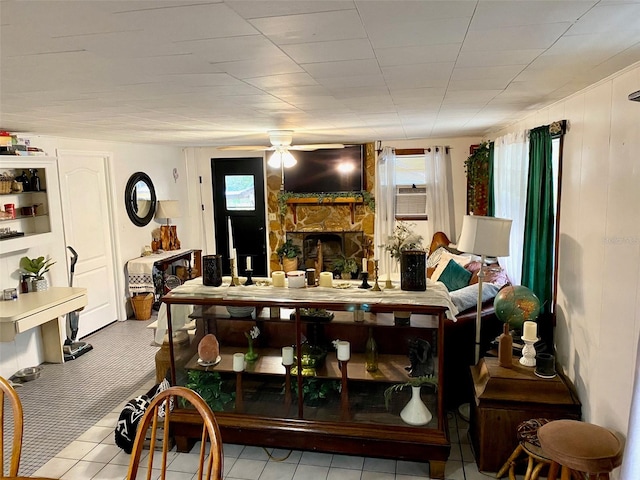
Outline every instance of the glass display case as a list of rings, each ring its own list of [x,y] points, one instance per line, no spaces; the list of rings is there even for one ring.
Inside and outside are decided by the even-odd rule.
[[[267,282],[246,286],[204,287],[199,279],[175,289],[163,297],[168,320],[169,358],[167,373],[173,384],[186,385],[202,394],[215,411],[225,442],[429,462],[431,478],[443,478],[450,447],[443,403],[443,325],[448,307],[448,294],[430,289],[424,292],[376,291],[357,289],[358,282],[341,283],[341,289],[318,287],[295,289],[273,287]],[[197,417],[184,409],[176,418],[175,432],[178,449],[186,452],[195,439]],[[203,360],[198,353],[198,344],[207,334],[214,334],[219,343],[219,356]],[[373,341],[377,351],[377,368],[367,367],[367,355]],[[408,325],[396,325],[393,312],[412,312]],[[427,417],[410,415],[410,402],[428,410]],[[184,331],[195,327],[195,333],[188,340]],[[256,355],[254,361],[246,361],[249,349]]]

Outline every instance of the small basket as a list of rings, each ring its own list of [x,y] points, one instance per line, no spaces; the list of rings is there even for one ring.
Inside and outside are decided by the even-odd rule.
[[[131,298],[132,305],[134,312],[136,320],[148,320],[151,316],[153,301],[154,297],[152,293],[143,294],[135,295]]]
[[[6,179],[3,177],[4,178],[0,178],[0,194],[7,194],[11,193],[13,180],[11,179]]]

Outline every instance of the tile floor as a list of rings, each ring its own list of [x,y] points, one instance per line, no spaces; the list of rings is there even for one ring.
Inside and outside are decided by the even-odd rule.
[[[224,444],[224,479],[230,480],[422,480],[430,478],[428,464],[412,462],[319,453],[315,452],[271,449],[233,444]],[[69,480],[125,480],[130,456],[115,445],[114,438],[115,423],[126,399],[108,414],[58,453],[33,474]],[[446,467],[445,475],[447,480],[470,480],[495,478],[494,474],[485,474],[478,472],[467,436],[468,424],[456,414],[449,413],[449,424],[452,446],[451,454]],[[196,453],[179,453],[174,450],[170,453],[167,480],[191,480],[196,478],[197,460]],[[154,384],[152,379],[127,398],[144,393]],[[197,444],[192,452],[198,452]],[[151,477],[157,479],[159,474]]]

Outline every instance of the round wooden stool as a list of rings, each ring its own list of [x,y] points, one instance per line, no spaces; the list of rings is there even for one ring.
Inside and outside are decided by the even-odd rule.
[[[607,429],[593,424],[572,420],[556,420],[543,425],[538,431],[538,436],[542,448],[547,456],[552,460],[549,472],[548,480],[555,480],[560,466],[562,466],[561,480],[569,480],[577,472],[587,475],[590,480],[609,479],[609,473],[615,468],[621,465],[623,448],[622,442],[614,433]]]
[[[527,454],[528,460],[527,469],[523,480],[537,480],[541,470],[545,465],[549,465],[551,461],[544,453],[540,445],[538,437],[538,429],[543,425],[547,424],[550,420],[543,418],[535,418],[520,423],[517,428],[516,433],[519,444],[497,474],[495,478],[501,478],[509,470],[509,480],[516,480],[515,471],[515,467],[519,456],[523,453]]]

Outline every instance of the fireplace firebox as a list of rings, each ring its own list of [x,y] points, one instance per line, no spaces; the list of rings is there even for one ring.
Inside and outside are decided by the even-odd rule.
[[[338,231],[334,232],[316,231],[303,232],[299,231],[286,232],[287,240],[291,239],[293,243],[299,246],[301,250],[301,258],[299,258],[299,266],[306,268],[317,268],[317,264],[319,256],[322,258],[322,264],[321,271],[333,271],[333,262],[341,255],[358,260],[364,256],[364,233],[361,231]]]

